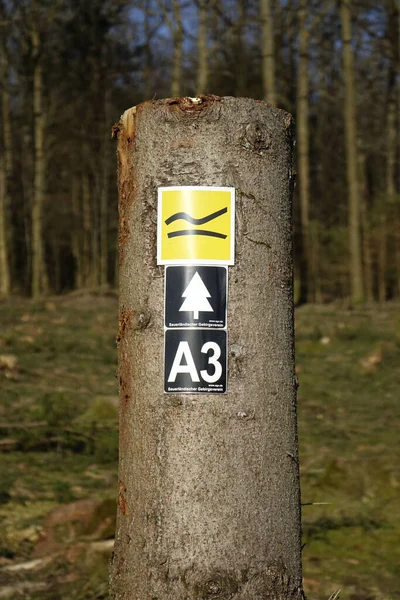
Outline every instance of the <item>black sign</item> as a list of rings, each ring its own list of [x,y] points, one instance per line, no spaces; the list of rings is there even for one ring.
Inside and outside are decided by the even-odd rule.
[[[221,329],[226,327],[227,268],[223,266],[170,266],[166,268],[165,281],[165,326],[169,328],[188,327],[211,328]]]
[[[165,331],[165,354],[164,391],[168,393],[226,393],[227,354],[226,350],[227,344],[227,338],[226,331],[218,331],[207,329],[173,329]]]

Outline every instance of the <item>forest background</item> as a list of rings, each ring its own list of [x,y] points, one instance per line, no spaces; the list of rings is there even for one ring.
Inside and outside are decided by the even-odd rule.
[[[325,600],[340,587],[342,600],[392,600],[400,598],[399,411],[400,310],[400,139],[400,0],[48,0],[0,0],[0,453],[0,597],[39,600],[106,600],[108,564],[115,528],[118,443],[118,399],[115,340],[117,326],[118,234],[115,141],[111,137],[112,128],[126,108],[154,98],[204,94],[243,96],[264,99],[293,114],[296,125],[294,217],[296,324],[300,459],[303,511],[304,587],[312,600]]]
[[[125,109],[147,99],[209,93],[264,99],[293,114],[297,125],[297,183],[295,193],[295,227],[296,299],[301,302],[349,298],[355,303],[399,297],[400,289],[399,103],[399,0],[370,1],[296,0],[167,0],[94,0],[86,3],[78,0],[3,0],[0,4],[0,110],[0,296],[57,294],[80,288],[117,285],[117,204],[115,147],[110,135],[113,124]]]

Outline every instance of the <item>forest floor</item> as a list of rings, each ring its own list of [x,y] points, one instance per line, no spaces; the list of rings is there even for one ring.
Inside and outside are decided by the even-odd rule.
[[[117,402],[116,355],[117,297],[72,294],[39,302],[15,299],[0,305],[0,456],[0,598],[42,600],[107,599],[108,564],[114,532],[117,482]],[[308,600],[326,600],[339,589],[341,600],[400,600],[400,436],[400,305],[388,305],[351,311],[338,306],[306,306],[297,310],[296,319],[300,457],[302,483],[304,584]]]

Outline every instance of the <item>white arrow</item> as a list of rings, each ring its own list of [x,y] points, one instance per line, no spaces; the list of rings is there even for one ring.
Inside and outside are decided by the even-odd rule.
[[[213,312],[213,308],[207,299],[211,297],[209,292],[197,271],[196,271],[186,289],[181,296],[186,299],[178,311],[192,311],[194,314],[194,319],[199,319],[199,312]]]

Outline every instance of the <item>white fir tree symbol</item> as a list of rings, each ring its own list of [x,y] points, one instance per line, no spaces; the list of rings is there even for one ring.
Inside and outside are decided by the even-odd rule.
[[[199,312],[213,312],[213,309],[207,298],[211,297],[210,293],[199,275],[197,271],[196,271],[186,289],[181,296],[186,299],[185,300],[179,310],[180,311],[194,312],[194,319],[199,319]]]

